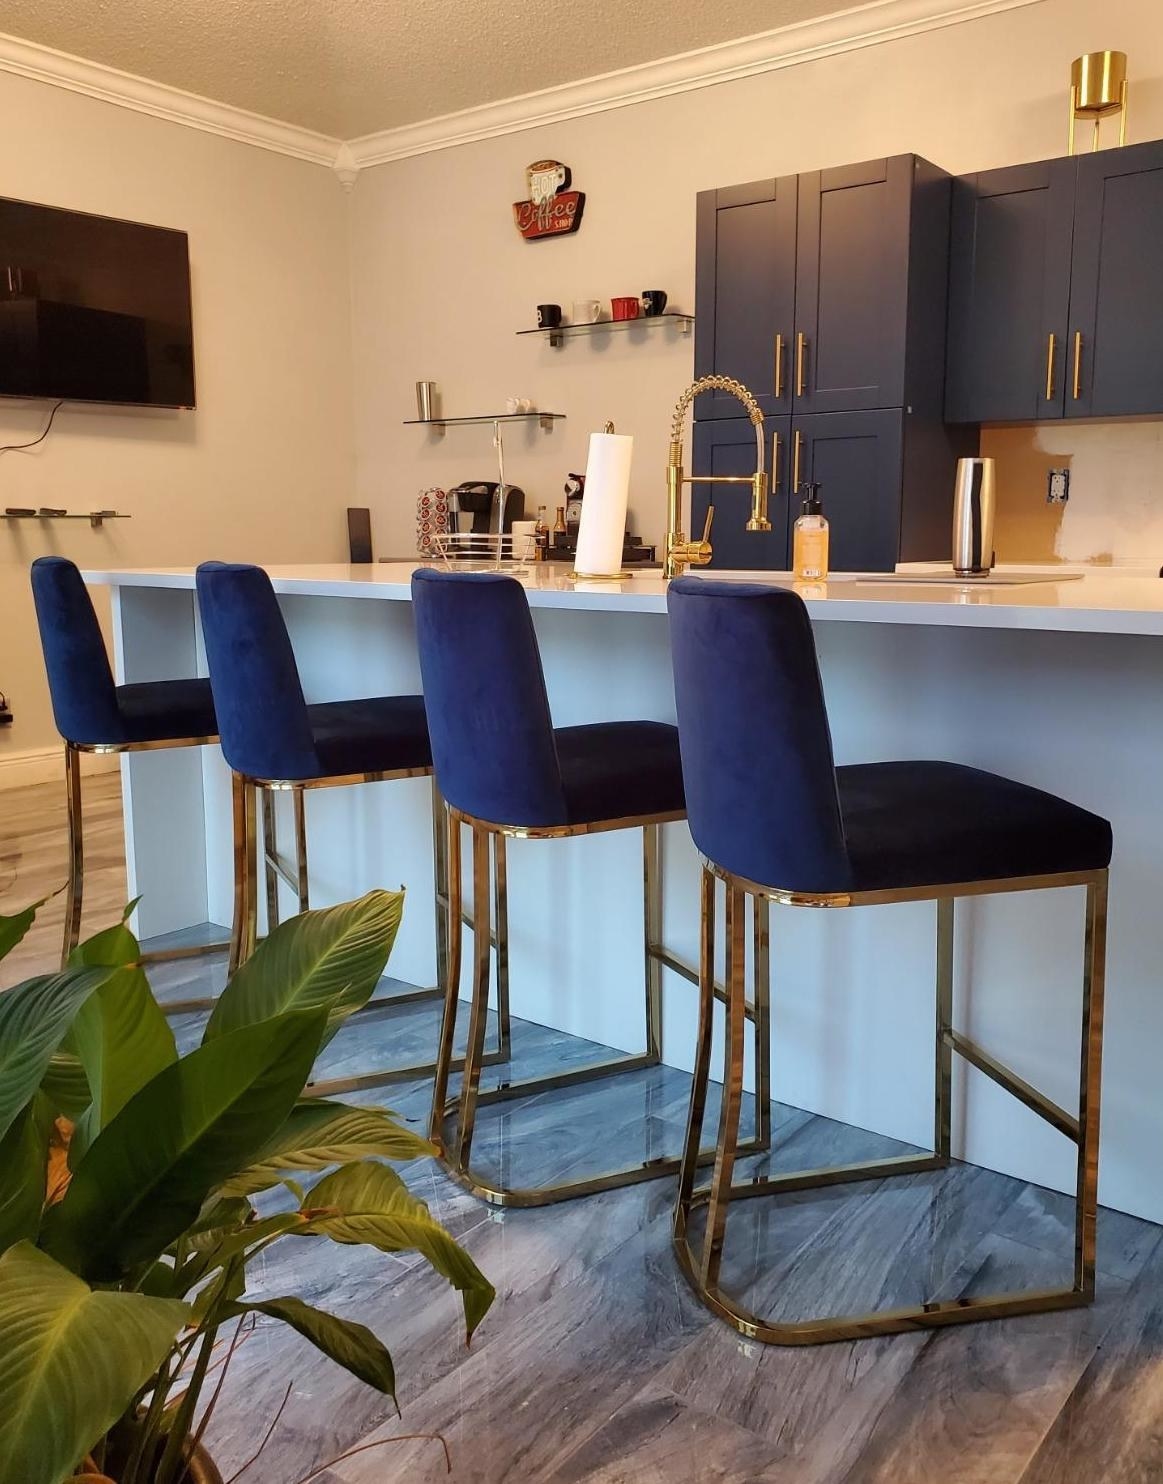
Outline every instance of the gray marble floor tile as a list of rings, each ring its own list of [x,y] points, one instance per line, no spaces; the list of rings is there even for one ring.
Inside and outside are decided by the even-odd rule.
[[[782,1477],[778,1450],[756,1435],[694,1405],[652,1383],[624,1405],[589,1440],[564,1459],[550,1475],[555,1484],[758,1484],[762,1481],[778,1481]]]
[[[1099,1347],[1051,1425],[1025,1471],[1020,1474],[1020,1484],[1152,1484],[1163,1478],[1163,1250],[1157,1246],[1126,1294]]]

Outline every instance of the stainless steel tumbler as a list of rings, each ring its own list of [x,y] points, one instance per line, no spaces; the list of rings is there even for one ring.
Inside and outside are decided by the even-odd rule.
[[[986,577],[994,564],[993,534],[995,507],[995,467],[993,458],[960,458],[957,465],[954,499],[952,537],[952,566],[958,577]]]
[[[417,381],[416,386],[417,416],[421,421],[431,421],[434,416],[434,407],[436,392],[436,384],[432,381]]]

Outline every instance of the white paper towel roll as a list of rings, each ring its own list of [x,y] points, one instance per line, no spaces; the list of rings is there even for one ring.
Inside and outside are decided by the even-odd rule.
[[[580,525],[575,556],[574,571],[578,576],[611,576],[621,571],[634,437],[609,433],[593,433],[590,438]]]

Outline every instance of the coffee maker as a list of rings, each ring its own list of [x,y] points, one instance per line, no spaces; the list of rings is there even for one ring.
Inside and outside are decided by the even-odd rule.
[[[497,482],[483,481],[468,481],[449,490],[449,527],[451,532],[481,534],[511,534],[513,521],[524,518],[524,493],[520,488],[506,484],[504,488],[504,499],[500,498],[501,485]]]

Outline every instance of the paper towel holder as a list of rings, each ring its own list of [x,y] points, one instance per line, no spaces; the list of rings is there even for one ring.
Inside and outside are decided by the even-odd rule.
[[[613,573],[606,574],[582,572],[572,569],[565,574],[567,581],[574,583],[600,583],[619,582],[631,579],[635,575],[627,570],[621,569]],[[614,420],[606,419],[602,430],[605,435],[615,435],[616,431]]]

